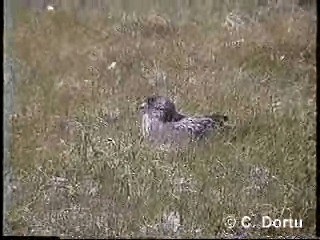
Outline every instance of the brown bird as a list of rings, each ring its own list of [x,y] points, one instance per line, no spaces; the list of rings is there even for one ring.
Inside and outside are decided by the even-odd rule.
[[[187,116],[176,111],[175,105],[169,98],[162,96],[152,96],[147,98],[140,108],[142,115],[142,132],[144,136],[153,142],[166,143],[174,143],[187,142],[199,140],[216,132],[224,126],[224,122],[228,120],[227,116],[217,114],[202,116],[204,117],[191,116]]]

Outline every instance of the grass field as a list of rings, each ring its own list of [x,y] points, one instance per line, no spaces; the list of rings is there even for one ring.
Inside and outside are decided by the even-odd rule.
[[[25,12],[20,13],[14,34],[15,47],[14,52],[17,63],[19,80],[15,97],[15,113],[12,117],[13,134],[11,154],[14,179],[12,184],[13,198],[8,214],[9,224],[13,233],[19,235],[58,235],[62,237],[162,237],[187,238],[207,237],[313,236],[315,228],[316,118],[315,32],[316,24],[312,13],[302,10],[281,14],[271,9],[263,11],[250,22],[241,17],[240,23],[233,26],[233,17],[203,21],[190,20],[179,23],[162,14],[128,15],[121,17],[93,15],[86,21],[80,21],[76,15],[60,11],[39,13]],[[198,147],[191,147],[188,152],[169,152],[151,149],[140,137],[140,122],[137,107],[145,97],[153,94],[162,94],[174,99],[179,110],[193,114],[219,112],[227,115],[235,130]],[[303,219],[303,228],[261,228],[261,216],[281,218]],[[243,229],[238,222],[242,216],[250,216],[256,228]],[[233,229],[226,228],[225,221],[231,213],[239,220]],[[231,19],[228,24],[224,24],[226,19]]]

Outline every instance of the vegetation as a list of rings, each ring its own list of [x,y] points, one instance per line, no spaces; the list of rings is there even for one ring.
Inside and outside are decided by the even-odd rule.
[[[121,16],[86,14],[91,17],[84,21],[75,14],[62,11],[38,12],[24,11],[20,13],[14,34],[15,44],[14,53],[17,64],[19,80],[16,87],[15,113],[12,117],[13,134],[11,155],[14,178],[12,183],[13,201],[7,214],[12,233],[20,235],[57,235],[61,237],[189,237],[209,237],[312,236],[315,229],[316,122],[315,117],[315,23],[313,13],[299,8],[294,11],[280,13],[270,6],[236,13],[206,21],[196,20],[176,21],[162,13],[129,14]],[[137,107],[143,98],[155,93],[168,96],[175,100],[179,110],[193,114],[222,113],[228,115],[234,131],[197,147],[191,147],[188,152],[173,152],[154,150],[141,138],[139,130],[140,124]],[[261,228],[261,217],[266,215],[275,218],[303,219],[303,228]],[[256,228],[243,229],[239,222],[242,216],[249,216]],[[225,221],[231,213],[238,221],[233,229],[226,228]]]

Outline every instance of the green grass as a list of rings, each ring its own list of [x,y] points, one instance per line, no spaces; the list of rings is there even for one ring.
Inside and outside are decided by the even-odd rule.
[[[13,201],[8,217],[13,233],[20,235],[58,235],[62,237],[206,237],[246,234],[253,237],[313,235],[315,228],[315,56],[315,32],[310,12],[299,11],[288,15],[282,14],[253,24],[238,31],[225,29],[222,25],[185,22],[179,25],[167,22],[163,17],[148,16],[123,19],[98,17],[93,14],[87,23],[79,22],[74,15],[61,12],[36,14],[24,13],[19,19],[15,33],[15,57],[19,65],[19,83],[17,87],[13,120],[12,166],[14,170]],[[137,106],[144,97],[158,92],[174,98],[179,109],[192,114],[218,112],[227,114],[235,130],[185,152],[170,152],[155,150],[141,140],[139,129],[140,125]],[[223,221],[227,214],[234,214],[239,218],[246,215],[259,220],[259,216],[267,215],[273,218],[303,219],[303,229],[242,229],[238,224],[232,231],[226,228]],[[174,220],[182,226],[178,230],[168,224]],[[116,62],[114,69],[108,69],[112,62]]]

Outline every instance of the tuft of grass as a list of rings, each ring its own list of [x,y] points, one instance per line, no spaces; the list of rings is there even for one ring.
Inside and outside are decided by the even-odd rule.
[[[19,80],[15,102],[16,111],[12,118],[13,130],[12,163],[14,170],[14,201],[8,216],[13,233],[19,235],[58,235],[62,237],[102,238],[109,237],[173,237],[252,236],[304,236],[312,234],[315,229],[315,40],[315,29],[309,13],[301,10],[287,15],[274,14],[276,18],[265,18],[238,29],[226,29],[215,22],[212,28],[204,23],[185,22],[180,25],[159,14],[143,16],[130,16],[120,19],[90,15],[90,21],[83,23],[72,14],[63,12],[23,13],[15,31],[15,56],[19,66]],[[178,108],[191,114],[220,112],[228,115],[235,130],[184,152],[154,150],[140,138],[137,107],[142,98],[155,93],[166,95],[175,100]],[[261,229],[261,217],[266,215],[275,218],[303,219],[303,228]],[[225,227],[224,219],[229,213],[239,218],[250,215],[257,228],[243,229],[238,223],[232,230]]]

